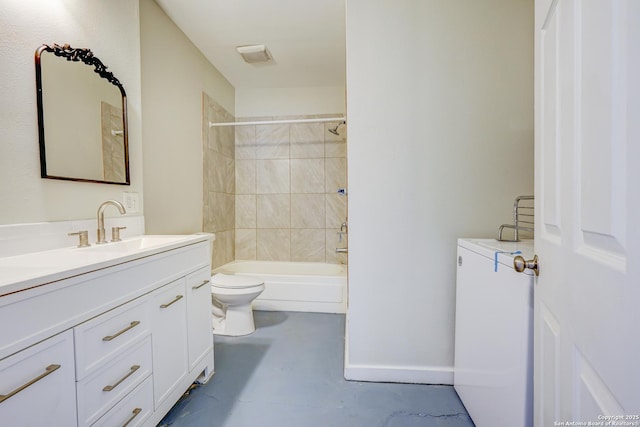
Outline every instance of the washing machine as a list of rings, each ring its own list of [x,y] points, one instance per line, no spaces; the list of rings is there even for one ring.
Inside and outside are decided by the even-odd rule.
[[[457,254],[454,387],[477,427],[531,427],[533,423],[533,301],[534,275],[529,269],[520,274],[513,269],[513,258],[520,253],[527,260],[533,256],[533,241],[511,242],[501,242],[494,239],[459,239]]]

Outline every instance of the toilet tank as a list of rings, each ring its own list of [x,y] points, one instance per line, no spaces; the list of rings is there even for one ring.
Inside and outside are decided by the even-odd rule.
[[[525,259],[530,259],[533,253],[533,241],[501,242],[492,239],[458,239],[457,261],[454,387],[477,427],[523,426],[529,427],[533,424],[533,275],[528,271],[517,273],[513,268],[513,252],[520,251]]]

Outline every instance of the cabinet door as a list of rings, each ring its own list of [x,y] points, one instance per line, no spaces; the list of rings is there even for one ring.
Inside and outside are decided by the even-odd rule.
[[[0,424],[13,427],[28,426],[77,426],[73,336],[72,331],[68,330],[0,361]]]
[[[187,314],[188,328],[189,370],[192,370],[213,347],[213,343],[211,305],[211,288],[210,279],[211,275],[209,267],[205,267],[187,276]]]
[[[157,409],[171,392],[186,377],[188,370],[187,324],[185,289],[185,279],[181,278],[159,289],[153,293],[153,304],[152,308],[153,324],[152,340],[153,356],[154,400]]]

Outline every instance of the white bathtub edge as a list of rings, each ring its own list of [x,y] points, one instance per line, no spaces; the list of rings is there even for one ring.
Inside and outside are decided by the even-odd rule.
[[[322,263],[311,263],[317,274],[307,275],[299,274],[299,269],[294,269],[295,273],[290,272],[278,274],[271,270],[273,266],[280,266],[285,270],[288,264],[297,264],[297,267],[305,263],[257,261],[234,261],[212,270],[212,273],[221,272],[258,277],[264,280],[265,290],[253,303],[253,310],[278,311],[290,311],[345,314],[347,309],[347,275],[342,266],[339,274],[334,275],[328,274],[324,275],[317,273],[317,267]],[[261,273],[257,271],[239,271],[233,269],[234,265],[245,265],[254,263],[257,270],[264,264],[268,264],[265,269],[268,273]],[[335,267],[331,264],[325,264],[330,268],[329,272]]]
[[[261,311],[285,311],[302,312],[325,313],[342,314],[346,313],[346,305],[341,303],[332,303],[308,301],[294,301],[272,300],[264,300],[256,299],[253,303],[253,309]]]

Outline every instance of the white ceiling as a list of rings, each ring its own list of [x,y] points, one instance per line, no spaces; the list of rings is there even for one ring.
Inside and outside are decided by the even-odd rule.
[[[322,86],[345,86],[345,0],[156,0],[162,9],[225,77],[235,88],[268,88]],[[266,44],[274,59],[270,62],[261,64],[247,64],[236,51],[236,45]]]

